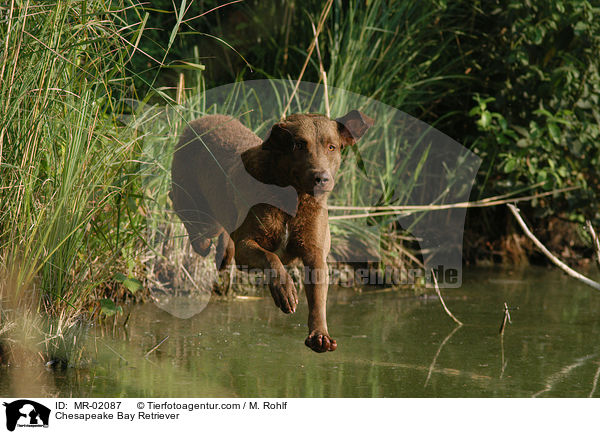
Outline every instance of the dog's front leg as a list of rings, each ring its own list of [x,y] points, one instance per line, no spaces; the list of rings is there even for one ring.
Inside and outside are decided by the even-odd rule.
[[[317,352],[334,351],[337,347],[336,341],[329,336],[326,318],[326,307],[328,287],[328,270],[325,253],[321,251],[317,253],[311,252],[304,257],[303,260],[305,267],[305,287],[309,308],[308,326],[310,335],[306,338],[305,343],[308,347]]]
[[[254,239],[245,239],[236,243],[235,258],[237,264],[247,265],[250,269],[254,268],[258,268],[263,270],[268,280],[270,290],[275,303],[284,313],[291,313],[295,312],[298,301],[297,291],[291,278],[285,269],[279,257],[274,253],[263,248]]]

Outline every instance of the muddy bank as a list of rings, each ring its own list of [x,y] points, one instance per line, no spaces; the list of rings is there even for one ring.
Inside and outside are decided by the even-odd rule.
[[[523,266],[528,265],[550,265],[549,261],[533,244],[524,234],[511,214],[506,207],[497,207],[493,209],[468,209],[464,234],[463,255],[463,260],[466,265],[498,264]],[[593,259],[594,251],[591,243],[587,240],[584,226],[580,223],[569,221],[566,216],[562,215],[551,216],[542,218],[532,218],[534,211],[523,206],[522,214],[532,231],[545,246],[565,263],[575,267],[590,268],[595,267]]]

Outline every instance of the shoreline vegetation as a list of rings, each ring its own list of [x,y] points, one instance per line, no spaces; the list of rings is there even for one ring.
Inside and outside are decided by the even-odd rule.
[[[593,18],[600,12],[592,2],[508,2],[507,8],[460,1],[386,2],[327,2],[286,0],[276,5],[256,0],[230,3],[181,1],[176,10],[170,1],[153,1],[153,7],[132,0],[98,1],[74,0],[52,3],[12,0],[0,7],[0,210],[0,364],[28,358],[20,355],[25,350],[46,363],[77,364],[81,356],[81,341],[90,322],[127,322],[123,309],[127,302],[150,300],[148,285],[160,286],[164,276],[182,274],[180,285],[203,281],[213,263],[194,257],[181,232],[149,218],[157,207],[167,207],[167,185],[152,185],[153,175],[168,168],[149,165],[143,155],[149,149],[169,150],[188,118],[177,118],[162,126],[148,110],[145,116],[126,122],[137,111],[128,101],[151,107],[174,107],[202,113],[200,96],[206,89],[234,81],[280,77],[328,84],[379,100],[431,125],[460,142],[483,160],[469,202],[453,205],[467,210],[462,259],[467,264],[549,264],[522,232],[505,204],[520,201],[521,212],[543,244],[568,264],[586,270],[594,267],[597,241],[587,227],[600,228],[600,113],[598,102],[600,95],[600,23]],[[332,221],[346,220],[343,230],[357,237],[366,236],[353,226],[355,220],[365,219],[382,229],[385,266],[416,268],[421,262],[414,238],[390,223],[397,213],[433,211],[435,206],[417,209],[409,203],[388,203],[383,196],[375,208],[337,204],[329,209]],[[168,234],[172,239],[160,252],[148,241]]]

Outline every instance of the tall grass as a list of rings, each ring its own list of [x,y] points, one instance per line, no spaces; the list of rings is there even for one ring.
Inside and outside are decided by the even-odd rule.
[[[345,3],[337,1],[324,45],[329,56],[326,60],[331,85],[358,93],[384,102],[415,116],[421,117],[431,106],[435,100],[442,98],[456,87],[456,77],[453,73],[455,65],[461,61],[460,57],[450,56],[456,29],[438,27],[439,16],[451,14],[444,2],[430,1],[412,2],[375,0],[370,2],[352,1]]]
[[[52,3],[13,1],[8,9],[2,9],[3,22],[0,28],[0,40],[4,49],[0,61],[0,272],[0,288],[3,298],[22,299],[26,291],[42,291],[46,307],[60,310],[67,307],[77,310],[89,303],[89,298],[107,277],[113,259],[119,255],[132,224],[121,211],[127,193],[135,181],[135,157],[138,144],[135,134],[115,122],[119,110],[118,99],[127,93],[130,82],[125,69],[139,23],[124,22],[124,10],[135,5],[126,1],[85,1],[71,0]]]

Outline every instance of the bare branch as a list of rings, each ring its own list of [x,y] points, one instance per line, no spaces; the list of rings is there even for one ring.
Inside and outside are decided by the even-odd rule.
[[[147,357],[153,352],[161,346],[169,337],[169,335],[168,335],[163,339],[156,345],[149,350],[144,356],[145,358]]]
[[[331,115],[328,94],[328,89],[327,76],[323,64],[319,47],[318,36],[316,29],[312,20],[311,23],[315,39],[315,44],[317,52],[319,63],[320,72],[323,80],[324,86],[325,107],[326,111],[326,116],[331,118]]]
[[[517,207],[511,204],[507,204],[507,205],[524,232],[528,237],[544,255],[550,259],[550,260],[567,274],[572,277],[588,285],[597,290],[600,290],[600,284],[577,272],[562,262],[547,249],[535,236],[530,230],[522,218]]]
[[[312,41],[309,47],[306,59],[294,88],[286,106],[282,112],[281,119],[285,118],[290,107],[293,99],[297,91],[305,71],[317,42],[317,36],[321,33],[323,26],[332,6],[333,0],[328,0],[322,11],[317,27],[315,34],[315,37]]]
[[[361,218],[385,215],[408,215],[417,212],[422,212],[461,208],[469,208],[488,207],[523,201],[528,201],[538,198],[570,191],[579,187],[570,187],[532,195],[506,199],[502,196],[498,196],[470,202],[465,202],[437,205],[433,204],[427,205],[382,206],[365,207],[363,206],[343,206],[329,205],[327,210],[334,211],[365,211],[364,213],[358,214],[331,216],[329,220],[335,220]]]
[[[505,329],[507,322],[511,323],[509,308],[506,302],[504,304],[504,313],[502,322],[499,330],[499,334],[503,336]]]
[[[431,271],[432,275],[435,289],[442,305],[446,313],[452,318],[454,322],[461,326],[464,324],[454,316],[447,307],[442,297],[434,271],[433,270]]]
[[[586,220],[586,227],[592,238],[592,242],[595,250],[596,259],[596,263],[600,269],[600,241],[594,229],[590,220]]]

